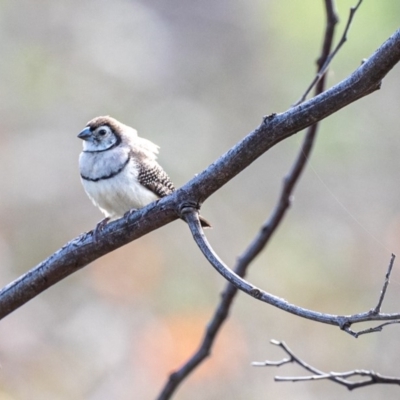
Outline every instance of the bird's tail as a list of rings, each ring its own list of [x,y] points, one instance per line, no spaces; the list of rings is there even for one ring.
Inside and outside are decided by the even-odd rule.
[[[201,225],[204,228],[212,228],[212,225],[204,218],[200,215],[199,218]]]

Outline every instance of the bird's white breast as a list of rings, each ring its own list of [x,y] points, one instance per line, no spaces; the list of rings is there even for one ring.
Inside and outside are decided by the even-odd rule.
[[[128,211],[133,208],[141,208],[158,199],[158,196],[140,184],[138,180],[138,167],[134,159],[130,159],[124,167],[119,173],[112,177],[95,181],[81,179],[86,192],[94,204],[99,207],[106,217],[113,219],[120,218]],[[80,158],[80,170],[82,175],[92,179],[96,179],[103,176],[107,176],[119,170],[126,162],[129,156],[129,151],[121,147],[108,151],[97,153],[81,153]]]

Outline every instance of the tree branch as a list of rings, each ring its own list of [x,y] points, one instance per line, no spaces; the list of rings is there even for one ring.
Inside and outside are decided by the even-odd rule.
[[[281,114],[275,114],[265,117],[261,125],[243,139],[207,168],[171,195],[138,211],[131,215],[108,224],[100,234],[97,241],[93,241],[93,231],[81,235],[71,241],[30,271],[5,287],[0,292],[0,318],[4,317],[52,285],[98,258],[178,218],[183,203],[192,202],[198,207],[210,196],[273,146],[286,138],[323,119],[344,107],[378,89],[383,78],[400,61],[400,30],[398,30],[368,59],[347,78],[323,93]]]
[[[272,362],[274,361],[256,362],[251,363],[254,366],[279,366],[290,363],[294,363],[300,366],[304,369],[312,373],[314,375],[295,377],[284,377],[276,376],[274,381],[289,381],[293,382],[304,381],[312,381],[324,379],[327,379],[344,386],[351,390],[375,384],[393,384],[400,385],[400,378],[381,375],[372,371],[362,370],[354,370],[340,373],[334,372],[325,373],[310,365],[294,354],[292,350],[283,342],[271,340],[271,344],[281,347],[289,357],[280,361]],[[352,377],[368,378],[363,380],[351,381],[345,378],[351,378]]]
[[[283,299],[266,292],[242,278],[226,266],[214,251],[208,242],[201,226],[197,211],[192,208],[188,203],[182,210],[182,214],[187,222],[197,245],[210,263],[221,275],[238,289],[259,300],[274,306],[282,310],[307,319],[323,323],[337,326],[354,337],[358,337],[359,333],[355,332],[350,329],[351,325],[362,322],[371,321],[400,321],[400,313],[384,314],[386,313],[376,313],[376,308],[366,312],[345,316],[317,312],[294,305]],[[394,256],[392,255],[391,264]]]

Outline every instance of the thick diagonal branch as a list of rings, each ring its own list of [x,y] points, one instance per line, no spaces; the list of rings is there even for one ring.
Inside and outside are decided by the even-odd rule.
[[[207,168],[174,193],[155,204],[150,205],[134,214],[108,224],[95,242],[92,232],[78,236],[30,271],[5,287],[0,292],[0,318],[4,317],[52,285],[102,256],[178,218],[179,210],[182,204],[189,201],[200,204],[277,143],[319,121],[357,100],[373,92],[379,88],[382,80],[386,75],[400,60],[400,30],[398,30],[364,63],[350,76],[327,91],[283,113],[266,117],[258,128],[253,131]]]

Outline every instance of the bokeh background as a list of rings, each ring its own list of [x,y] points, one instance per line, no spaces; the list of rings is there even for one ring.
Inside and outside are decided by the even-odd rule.
[[[21,275],[83,231],[91,230],[102,217],[86,196],[80,184],[77,159],[82,146],[76,135],[93,116],[109,114],[138,129],[139,133],[161,146],[160,161],[178,187],[189,180],[259,124],[264,114],[284,111],[299,98],[314,76],[315,62],[320,50],[325,20],[323,0],[283,1],[208,0],[198,1],[72,0],[2,1],[0,5],[0,278],[1,287]],[[200,254],[183,222],[177,221],[106,256],[43,293],[0,322],[0,400],[51,399],[154,399],[170,374],[196,349],[225,283]],[[262,288],[293,303],[319,311],[342,314],[364,312],[376,304],[391,253],[400,253],[399,125],[400,71],[397,66],[384,81],[382,89],[328,118],[322,125],[311,163],[296,190],[293,206],[267,249],[253,264],[248,279]],[[300,356],[322,370],[372,369],[388,375],[400,375],[399,327],[392,326],[379,333],[354,339],[336,328],[297,318],[240,294],[210,358],[179,388],[176,399],[260,399],[272,397],[298,399],[399,399],[399,387],[378,386],[351,392],[330,382],[274,383],[274,375],[305,375],[303,370],[288,365],[278,370],[251,367],[251,361],[283,358],[283,353],[269,344],[270,339],[284,340]],[[202,212],[215,227],[206,233],[211,243],[227,264],[232,266],[275,206],[282,180],[298,151],[303,132],[279,144],[204,203]],[[330,86],[348,75],[398,28],[399,1],[365,1],[357,13],[347,42],[334,61],[328,77]],[[388,312],[399,311],[400,272],[397,264],[383,309]],[[340,0],[337,7],[341,19],[336,39],[343,30],[352,1]]]

